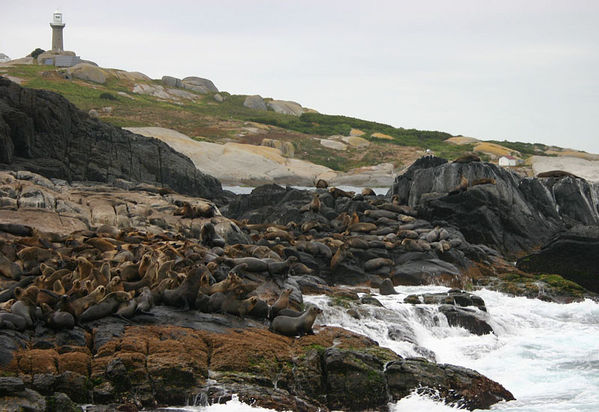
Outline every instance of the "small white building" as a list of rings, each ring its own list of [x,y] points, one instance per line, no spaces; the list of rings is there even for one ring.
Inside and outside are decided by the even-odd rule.
[[[500,157],[498,162],[499,166],[504,166],[502,167],[511,166],[516,166],[518,162],[518,160],[517,159],[513,157],[508,155],[509,156],[504,156]]]

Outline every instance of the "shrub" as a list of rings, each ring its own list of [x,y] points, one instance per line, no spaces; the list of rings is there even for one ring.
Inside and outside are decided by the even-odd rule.
[[[45,52],[46,51],[40,48],[36,48],[35,50],[30,53],[31,57],[36,58],[41,54]]]
[[[107,100],[118,100],[117,97],[109,93],[105,92],[100,94],[99,98]]]

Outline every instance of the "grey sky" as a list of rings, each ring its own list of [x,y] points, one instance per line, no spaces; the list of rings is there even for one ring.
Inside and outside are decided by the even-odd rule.
[[[65,15],[65,47],[102,66],[140,71],[156,79],[166,74],[181,77],[193,75],[212,79],[219,89],[238,94],[253,94],[295,101],[324,113],[348,115],[404,127],[437,130],[485,139],[514,140],[552,144],[599,153],[599,0],[451,1],[329,1],[258,1],[125,1],[106,0],[99,2],[60,0],[55,1],[1,0],[0,50],[12,58],[23,57],[36,47],[51,48],[50,16],[57,6]]]

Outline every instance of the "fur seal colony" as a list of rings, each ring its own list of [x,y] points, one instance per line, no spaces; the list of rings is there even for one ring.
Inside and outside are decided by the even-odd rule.
[[[336,283],[347,283],[357,273],[362,278],[360,283],[392,290],[396,256],[406,252],[445,253],[461,242],[461,238],[451,239],[450,232],[417,219],[416,210],[365,189],[359,195],[320,183],[320,188],[309,195],[310,202],[297,209],[299,222],[291,220],[280,223],[252,223],[227,219],[213,202],[200,199],[181,200],[169,192],[160,194],[160,201],[170,201],[171,206],[163,207],[169,216],[153,218],[156,224],[162,224],[167,230],[148,231],[106,223],[65,234],[39,231],[6,224],[0,226],[0,276],[5,279],[0,296],[0,328],[22,330],[43,323],[54,329],[70,329],[78,325],[84,326],[109,316],[135,323],[139,316],[150,315],[156,305],[257,319],[269,324],[273,331],[287,335],[301,335],[310,332],[319,312],[311,309],[302,312],[302,292],[311,292],[303,277],[317,276],[328,284],[317,287],[313,292],[329,294]],[[179,230],[169,230],[166,221],[175,218]],[[126,195],[120,194],[119,199],[126,202]],[[345,206],[338,213],[336,204]],[[91,207],[92,216],[100,212]],[[223,224],[230,230],[223,232]]]

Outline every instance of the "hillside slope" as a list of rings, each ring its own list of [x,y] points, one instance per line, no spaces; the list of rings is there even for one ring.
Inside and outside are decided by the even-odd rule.
[[[286,156],[308,161],[339,171],[391,162],[398,172],[426,153],[431,153],[451,160],[474,150],[485,160],[496,161],[501,155],[511,155],[524,162],[532,156],[593,156],[583,152],[571,151],[545,145],[514,142],[486,142],[470,138],[455,137],[443,132],[406,129],[344,116],[319,114],[296,103],[252,96],[232,95],[218,90],[209,80],[193,77],[181,80],[166,76],[161,80],[153,80],[140,73],[131,73],[120,70],[97,68],[93,66],[71,69],[58,69],[52,66],[1,64],[0,74],[20,83],[26,87],[46,89],[60,93],[82,110],[87,111],[113,125],[125,127],[159,127],[172,129],[200,141],[216,143],[236,143],[277,147],[290,143],[293,148],[292,153],[282,153]],[[532,174],[531,164],[521,163],[521,172]]]

